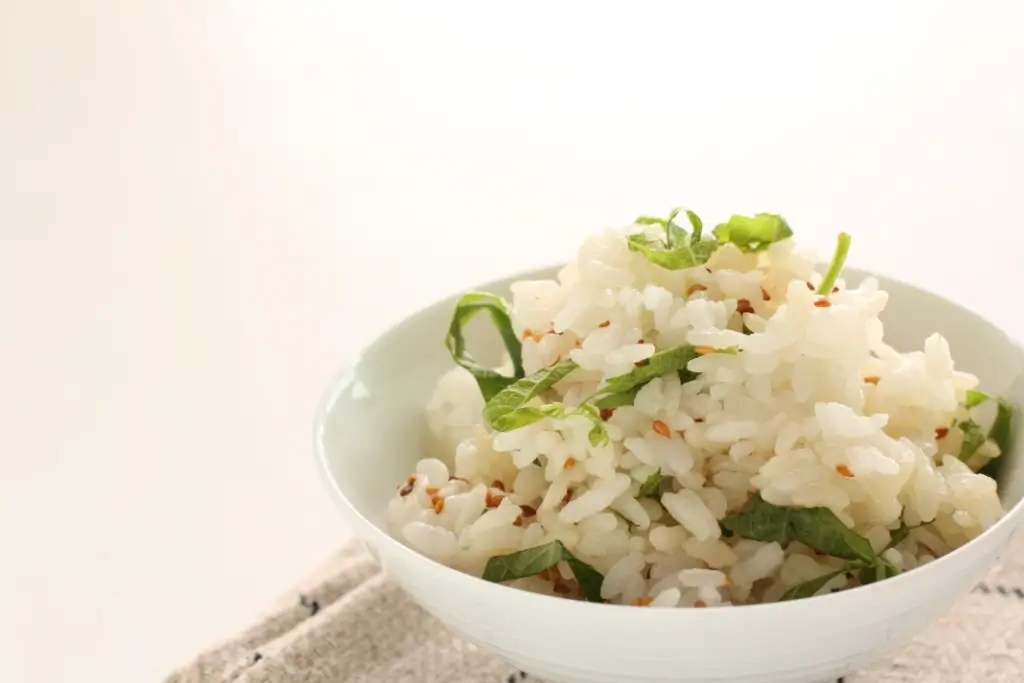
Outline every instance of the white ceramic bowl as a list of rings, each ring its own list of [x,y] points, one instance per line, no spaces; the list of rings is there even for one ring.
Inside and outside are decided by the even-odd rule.
[[[665,683],[673,682],[766,683],[832,682],[869,661],[900,647],[970,590],[999,557],[1024,517],[1024,457],[1017,437],[1002,469],[1000,488],[1007,515],[976,540],[926,566],[888,580],[842,592],[792,602],[713,609],[647,609],[580,602],[539,595],[488,582],[447,568],[400,544],[384,531],[385,504],[422,455],[428,433],[422,409],[438,377],[453,366],[443,342],[456,296],[409,317],[375,341],[329,386],[317,413],[315,431],[317,460],[330,492],[354,533],[363,539],[382,566],[413,599],[460,635],[548,683]],[[878,277],[891,299],[883,316],[887,341],[900,350],[920,348],[926,336],[937,330],[947,337],[959,368],[978,374],[985,390],[1024,405],[1024,350],[986,320],[943,298],[888,278]],[[473,288],[505,295],[512,280],[554,277],[550,267]],[[854,283],[865,275],[848,268],[843,276]]]

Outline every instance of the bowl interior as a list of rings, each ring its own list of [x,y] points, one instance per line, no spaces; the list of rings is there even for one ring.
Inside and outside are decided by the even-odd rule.
[[[457,295],[414,314],[379,338],[331,385],[322,404],[317,426],[323,467],[335,489],[359,515],[382,530],[386,503],[420,458],[425,457],[430,440],[423,409],[438,378],[454,365],[443,343]],[[849,268],[844,273],[846,281],[856,283],[869,274],[877,278],[891,297],[882,317],[887,342],[901,351],[921,349],[925,338],[936,331],[944,335],[949,343],[958,368],[978,375],[984,392],[1003,396],[1016,406],[1024,405],[1024,350],[995,326],[970,311],[939,296],[898,281]],[[1000,495],[1007,510],[1024,499],[1024,439],[1015,438],[999,470]],[[473,289],[508,296],[511,281],[554,278],[557,269],[548,268],[515,275]],[[497,356],[496,338],[469,333],[470,346],[478,357]],[[1018,409],[1014,427],[1021,425]]]

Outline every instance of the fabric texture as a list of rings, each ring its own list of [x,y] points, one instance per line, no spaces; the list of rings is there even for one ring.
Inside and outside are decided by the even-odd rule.
[[[166,679],[168,683],[543,683],[537,679],[515,669],[449,633],[439,622],[418,607],[383,573],[359,541],[352,541],[261,621],[231,639],[208,650]],[[1024,535],[1004,555],[1003,563],[945,616],[898,654],[842,679],[844,683],[1017,683],[1024,681]]]

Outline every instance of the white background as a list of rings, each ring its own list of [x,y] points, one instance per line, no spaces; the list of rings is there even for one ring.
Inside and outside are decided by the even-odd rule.
[[[854,234],[851,262],[886,271],[964,302],[1023,337],[1017,286],[1023,242],[1017,201],[1024,178],[1024,42],[1014,3],[876,3],[679,3],[672,10],[628,2],[615,14],[594,4],[484,3],[191,2],[0,0],[0,667],[5,682],[157,680],[196,651],[239,628],[344,540],[345,532],[311,467],[311,413],[328,376],[381,328],[440,296],[512,270],[568,258],[584,233],[684,203],[713,220],[735,210],[783,212],[801,239],[826,253],[839,229]]]

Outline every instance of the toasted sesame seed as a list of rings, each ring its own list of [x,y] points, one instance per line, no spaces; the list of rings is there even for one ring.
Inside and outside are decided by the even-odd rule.
[[[703,291],[707,291],[707,286],[700,284],[692,284],[687,290],[686,294],[689,296],[693,295],[696,292]]]
[[[749,300],[744,298],[737,301],[737,312],[741,314],[751,313],[755,312]]]
[[[445,504],[445,499],[442,497],[435,497],[433,500],[433,509],[436,514],[440,514],[444,510]]]
[[[408,484],[413,484],[416,482],[417,478],[415,474],[411,474],[407,479]]]
[[[599,328],[605,328],[609,326],[610,325],[610,321],[609,320],[605,320],[598,325]]]
[[[408,483],[402,487],[399,491],[400,497],[404,497],[410,494],[414,489],[412,484]]]
[[[660,435],[667,438],[671,437],[671,432],[667,424],[660,420],[655,420],[652,425],[653,430]]]
[[[838,464],[835,468],[836,472],[842,476],[846,478],[853,478],[854,476],[853,472],[844,464]]]
[[[815,289],[814,285],[809,281],[807,281],[806,284],[808,289],[812,291]]]
[[[632,606],[636,606],[643,607],[649,606],[653,600],[653,596],[642,596],[634,599],[631,603]]]
[[[644,359],[633,363],[637,367],[641,367],[646,365],[649,363],[649,359]]]
[[[694,347],[694,351],[700,355],[710,354],[716,352],[715,348],[711,346],[700,345]]]
[[[694,418],[694,422],[697,423],[702,423],[704,422],[704,418],[703,418],[697,417],[699,418]]]
[[[834,286],[832,290],[831,289],[832,293],[836,293],[840,291],[838,286]]]
[[[940,439],[944,438],[949,432],[949,428],[945,427],[940,427],[935,429],[935,438]]]
[[[770,295],[769,294],[766,289],[762,286],[760,289],[761,289],[762,297],[763,301],[770,301],[771,299]]]
[[[831,302],[827,299],[822,298],[815,301],[814,306],[821,308],[826,308],[831,306]]]
[[[565,469],[568,470],[572,469],[576,464],[575,458],[570,456],[566,460],[564,466]]]
[[[705,602],[701,600],[698,600],[694,602],[693,607],[696,608],[703,608],[707,606]]]
[[[600,410],[600,415],[601,419],[606,421],[611,418],[615,410],[608,408],[604,408]]]
[[[880,377],[876,376],[869,376],[864,378],[864,382],[869,384],[876,385],[880,382]]]
[[[425,491],[429,496],[433,496],[437,494],[439,490],[437,487],[428,487],[424,489],[426,490]]]

